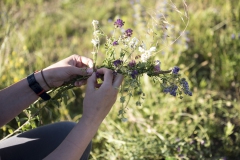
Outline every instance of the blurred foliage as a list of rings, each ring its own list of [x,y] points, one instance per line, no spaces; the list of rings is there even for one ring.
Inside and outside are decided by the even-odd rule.
[[[176,11],[172,10],[171,2],[166,0],[160,1],[154,0],[150,1],[130,0],[117,1],[113,0],[54,0],[50,1],[40,0],[2,0],[0,6],[0,90],[18,81],[34,71],[45,67],[72,54],[78,54],[90,57],[92,48],[91,40],[92,36],[92,19],[99,20],[103,30],[111,32],[111,26],[116,18],[122,18],[128,27],[134,29],[134,36],[144,39],[148,39],[147,35],[149,27],[149,14],[165,13],[171,25],[159,26],[164,28],[156,28],[156,34],[161,41],[159,46],[162,50],[159,54],[159,58],[164,64],[163,69],[167,69],[171,66],[176,65],[180,66],[181,72],[189,78],[193,92],[192,97],[181,100],[165,95],[155,88],[159,84],[151,82],[146,76],[143,81],[145,97],[141,106],[136,106],[134,98],[129,104],[127,114],[128,122],[122,123],[117,115],[120,107],[118,101],[101,126],[93,141],[93,148],[90,159],[164,159],[168,160],[183,159],[232,159],[239,159],[240,155],[240,104],[240,76],[239,72],[240,56],[240,0],[227,0],[223,1],[215,0],[187,1],[188,6],[189,22],[186,33],[180,33],[186,25]],[[73,95],[71,91],[66,92],[68,103],[61,102],[43,109],[19,131],[24,131],[45,124],[64,120],[77,121],[81,116],[81,108],[84,95],[84,88],[76,88]],[[9,123],[0,129],[0,138],[4,137],[11,133],[28,120],[29,114],[36,114],[36,108],[31,106]],[[183,4],[181,0],[173,2],[183,11]],[[172,45],[170,44],[181,34],[183,35]],[[100,53],[99,58],[104,57],[104,53]]]

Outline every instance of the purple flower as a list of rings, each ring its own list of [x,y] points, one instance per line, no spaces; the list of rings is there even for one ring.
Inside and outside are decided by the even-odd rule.
[[[163,89],[164,94],[165,93],[169,93],[170,91],[170,87],[167,87]]]
[[[114,41],[113,44],[113,46],[119,45],[118,41]]]
[[[184,93],[187,95],[192,96],[192,93],[189,88],[189,85],[185,78],[182,78],[181,81],[182,87],[183,85]]]
[[[178,73],[180,69],[179,67],[175,66],[172,71],[173,74],[178,74]]]
[[[137,77],[138,73],[138,71],[137,70],[133,70],[131,73],[131,77],[134,79]]]
[[[133,35],[133,30],[131,29],[127,29],[125,32],[125,37],[131,37],[132,33]]]
[[[176,92],[178,88],[176,85],[173,85],[170,90],[170,95],[175,96],[176,96]]]
[[[235,34],[232,34],[231,37],[231,39],[235,39]]]
[[[154,72],[158,72],[156,73],[160,72],[160,65],[155,65],[154,68]]]
[[[113,62],[114,66],[117,67],[123,63],[123,61],[121,60],[116,60],[114,61]]]
[[[103,78],[103,75],[98,72],[96,72],[96,78]]]
[[[190,91],[188,91],[188,95],[191,96],[192,96],[192,92]]]
[[[182,78],[181,81],[182,85],[185,90],[189,90],[189,86],[187,80],[186,82],[185,78]]]
[[[155,63],[154,70],[154,72],[158,72],[156,73],[160,72],[161,68],[160,70],[160,64],[161,64],[159,60],[158,59]]]
[[[132,68],[135,66],[136,66],[136,62],[133,60],[130,62],[129,62],[128,66]]]
[[[177,151],[180,152],[181,150],[180,146],[179,148],[178,146]]]
[[[166,87],[163,89],[163,92],[166,93],[170,93],[170,95],[175,96],[176,96],[178,87],[179,86],[173,85],[172,86]]]
[[[121,28],[124,24],[125,22],[120,19],[117,19],[114,24],[115,26]]]

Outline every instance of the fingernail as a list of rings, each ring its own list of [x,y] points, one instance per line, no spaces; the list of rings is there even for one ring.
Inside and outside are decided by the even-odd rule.
[[[87,75],[91,75],[93,73],[93,69],[91,68],[87,68],[86,73],[87,71]]]
[[[93,63],[91,63],[87,66],[90,68],[93,68]]]

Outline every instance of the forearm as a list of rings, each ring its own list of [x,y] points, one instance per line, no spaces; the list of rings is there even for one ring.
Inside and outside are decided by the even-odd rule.
[[[79,122],[72,130],[59,146],[49,155],[44,160],[66,160],[64,159],[72,160],[76,160],[80,158],[89,143],[96,133],[100,125],[109,112],[116,100],[117,95],[118,91],[117,89],[121,84],[123,80],[123,75],[118,74],[113,77],[113,71],[105,68],[97,70],[99,74],[104,75],[104,80],[101,86],[96,90],[96,73],[94,73],[88,78],[86,92],[83,104],[83,115]]]
[[[38,99],[38,97],[32,90],[28,85],[27,79],[25,78],[20,81],[0,91],[0,127],[7,123],[29,106],[31,104]],[[41,76],[41,73],[37,72],[39,73],[35,73],[35,76],[36,80],[40,85],[43,89],[47,90],[48,88],[44,82]]]
[[[81,118],[77,125],[76,125],[64,140],[51,154],[47,156],[44,160],[66,160],[64,159],[73,160],[79,160],[86,148],[96,133],[100,124],[103,121],[97,121],[87,120],[85,117]],[[95,122],[97,123],[92,123]]]

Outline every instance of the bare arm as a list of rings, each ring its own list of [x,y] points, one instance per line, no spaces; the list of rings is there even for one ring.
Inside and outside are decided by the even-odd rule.
[[[112,71],[108,69],[104,68],[99,69],[98,72],[104,75],[104,80],[102,85],[96,85],[96,73],[92,74],[92,69],[88,70],[89,71],[84,73],[78,68],[87,67],[93,67],[93,62],[89,58],[73,55],[61,61],[50,66],[43,70],[46,79],[50,86],[51,87],[57,87],[62,85],[65,81],[69,80],[72,76],[77,75],[84,75],[88,74],[92,76],[87,80],[88,84],[87,86],[86,93],[83,104],[83,115],[81,119],[68,135],[58,147],[50,154],[45,158],[46,160],[50,159],[51,160],[58,159],[56,160],[64,159],[74,160],[80,158],[87,146],[93,137],[96,133],[100,125],[106,116],[109,112],[114,103],[115,103],[118,91],[116,88],[118,88],[122,82],[123,76],[118,73],[115,77]],[[4,125],[35,101],[38,97],[31,89],[28,85],[27,79],[26,78],[13,85],[0,91],[0,126]],[[45,90],[49,89],[45,83],[40,73],[35,73],[35,77],[38,82]],[[80,86],[86,82],[81,81],[75,83],[76,86]]]
[[[38,97],[31,89],[28,85],[27,79],[25,78],[20,81],[16,83],[11,86],[0,91],[0,114],[1,112],[0,121],[0,127],[2,126],[11,120],[15,117],[23,110],[29,106],[31,104],[38,99]],[[47,91],[49,89],[44,82],[39,72],[37,73],[35,73],[35,77],[40,86]]]
[[[49,155],[44,160],[63,160],[67,159],[72,160],[76,160],[80,158],[89,143],[93,137],[96,133],[99,127],[103,120],[109,112],[114,103],[115,103],[118,91],[116,88],[118,88],[122,82],[123,76],[118,74],[118,75],[114,77],[111,70],[105,69],[107,68],[103,68],[98,70],[98,72],[104,74],[104,81],[100,88],[96,90],[95,85],[96,77],[95,73],[88,79],[86,95],[84,100],[83,107],[83,115],[78,123],[72,130],[60,145]]]
[[[31,104],[39,98],[32,90],[28,85],[27,79],[25,78],[20,81],[0,91],[0,127],[2,126],[11,120]],[[73,55],[48,67],[43,70],[43,73],[47,82],[49,83],[50,87],[58,87],[75,75],[81,75],[92,74],[92,69],[87,70],[90,72],[83,72],[78,68],[87,67],[92,67],[93,63],[91,59],[83,57],[77,55]],[[41,87],[47,91],[49,89],[43,79],[40,72],[35,73],[35,80],[39,83]],[[84,82],[76,82],[75,85],[80,87]]]

